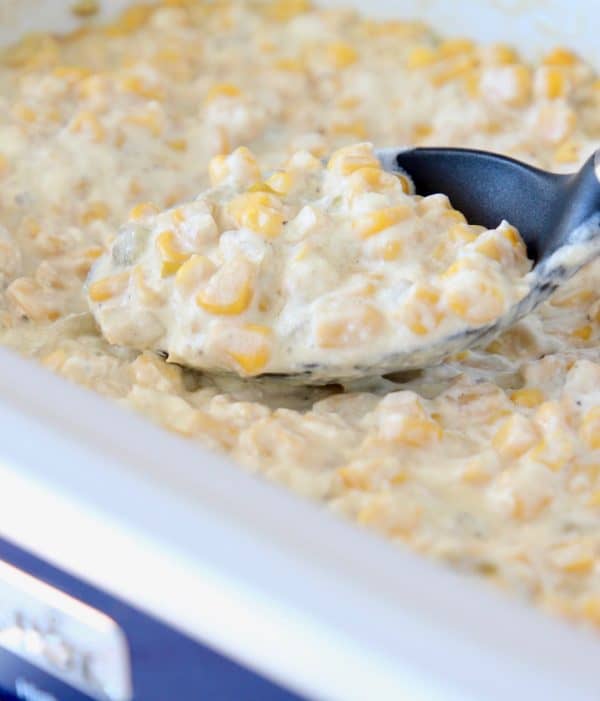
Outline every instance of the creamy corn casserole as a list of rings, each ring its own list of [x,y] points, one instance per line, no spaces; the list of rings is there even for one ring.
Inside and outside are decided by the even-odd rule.
[[[590,264],[536,312],[483,349],[463,353],[432,369],[314,388],[182,367],[187,365],[249,376],[276,370],[293,357],[304,363],[357,357],[370,350],[434,337],[446,329],[483,324],[521,296],[530,264],[517,231],[504,221],[490,232],[467,222],[442,195],[417,198],[406,180],[381,172],[369,145],[460,145],[500,151],[549,169],[572,171],[600,144],[600,81],[589,64],[566,48],[557,48],[531,65],[506,45],[480,45],[466,38],[441,39],[423,24],[409,21],[373,21],[349,11],[313,10],[305,0],[258,2],[165,0],[161,5],[133,7],[107,27],[86,26],[69,37],[31,35],[2,54],[0,76],[0,341],[61,374],[143,413],[166,428],[232,456],[244,468],[277,481],[414,550],[485,577],[549,610],[600,625],[600,263]],[[77,4],[81,13],[93,12],[94,2]]]
[[[179,206],[124,227],[107,254],[94,267],[88,284],[91,306],[107,341],[141,350],[153,348],[166,352],[168,361],[202,369],[231,370],[245,376],[273,373],[311,373],[310,380],[335,367],[344,379],[367,374],[362,369],[391,362],[398,351],[415,349],[492,322],[522,299],[530,288],[524,276],[530,266],[524,245],[515,229],[503,221],[496,230],[469,226],[441,193],[424,198],[409,194],[408,178],[384,172],[368,143],[341,148],[330,157],[327,169],[309,152],[296,152],[283,169],[264,179],[251,153],[241,146],[228,157],[218,156],[210,162],[215,186],[190,205]]]

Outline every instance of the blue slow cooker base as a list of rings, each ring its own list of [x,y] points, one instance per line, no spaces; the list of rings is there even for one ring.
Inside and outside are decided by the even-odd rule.
[[[124,630],[130,650],[135,701],[302,701],[300,697],[164,624],[129,605],[50,565],[6,540],[0,539],[0,559],[20,569],[111,617]],[[17,679],[30,683],[36,688],[52,696],[58,701],[89,701],[88,697],[6,651],[0,648],[0,698],[15,699]]]

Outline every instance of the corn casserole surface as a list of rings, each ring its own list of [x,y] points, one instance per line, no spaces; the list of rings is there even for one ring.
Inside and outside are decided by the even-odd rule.
[[[496,150],[556,171],[573,171],[600,143],[600,81],[590,65],[567,48],[556,48],[531,66],[507,45],[484,46],[465,38],[441,39],[420,22],[373,21],[350,11],[312,9],[305,0],[239,1],[164,0],[160,5],[135,6],[107,27],[88,26],[69,36],[32,35],[5,51],[0,62],[0,341],[70,379],[141,412],[168,429],[232,456],[241,467],[276,481],[407,547],[488,579],[550,611],[600,626],[600,262],[589,265],[541,308],[483,349],[463,353],[434,368],[340,385],[311,387],[190,370],[167,361],[153,351],[164,350],[176,361],[251,375],[277,365],[278,351],[272,340],[274,294],[281,288],[295,301],[286,319],[290,330],[312,300],[335,289],[340,280],[335,253],[315,256],[331,230],[328,208],[316,206],[311,186],[332,187],[338,203],[357,205],[343,212],[344,240],[359,263],[360,279],[346,280],[348,297],[305,316],[324,353],[352,354],[391,319],[414,337],[430,334],[447,323],[482,323],[481,299],[488,293],[492,305],[516,295],[529,265],[517,232],[504,222],[491,232],[468,224],[443,196],[416,198],[403,180],[377,171],[368,144],[458,145]],[[397,308],[380,291],[397,265],[413,285]],[[416,241],[427,243],[426,262],[440,279],[423,284],[423,268],[411,268]],[[186,342],[189,334],[208,329],[204,358]],[[451,281],[463,275],[465,255],[475,263],[464,286]],[[285,270],[260,267],[264,256],[286,261]],[[328,172],[321,162],[333,154]],[[211,185],[210,196],[194,200]],[[292,234],[280,232],[294,220]]]

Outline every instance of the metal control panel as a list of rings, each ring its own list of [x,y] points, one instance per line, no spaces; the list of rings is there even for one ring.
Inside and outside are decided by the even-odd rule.
[[[132,689],[129,653],[123,632],[113,620],[104,614],[7,563],[0,561],[0,648],[20,657],[34,667],[42,670],[97,701],[132,701]],[[24,691],[28,681],[21,679],[20,684]]]

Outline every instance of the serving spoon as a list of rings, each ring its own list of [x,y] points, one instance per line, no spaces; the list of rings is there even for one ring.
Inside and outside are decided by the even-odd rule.
[[[414,185],[416,193],[423,196],[438,193],[446,194],[454,207],[463,213],[469,223],[495,229],[504,218],[518,229],[527,247],[528,256],[535,262],[530,277],[531,287],[527,295],[494,322],[462,331],[431,344],[392,353],[352,367],[307,366],[303,372],[287,375],[288,379],[318,383],[353,377],[380,375],[398,371],[419,369],[439,363],[452,354],[486,343],[535,309],[582,267],[600,254],[600,150],[590,157],[578,173],[570,174],[551,173],[499,154],[471,149],[434,148],[386,148],[376,152],[384,170],[408,175]]]

